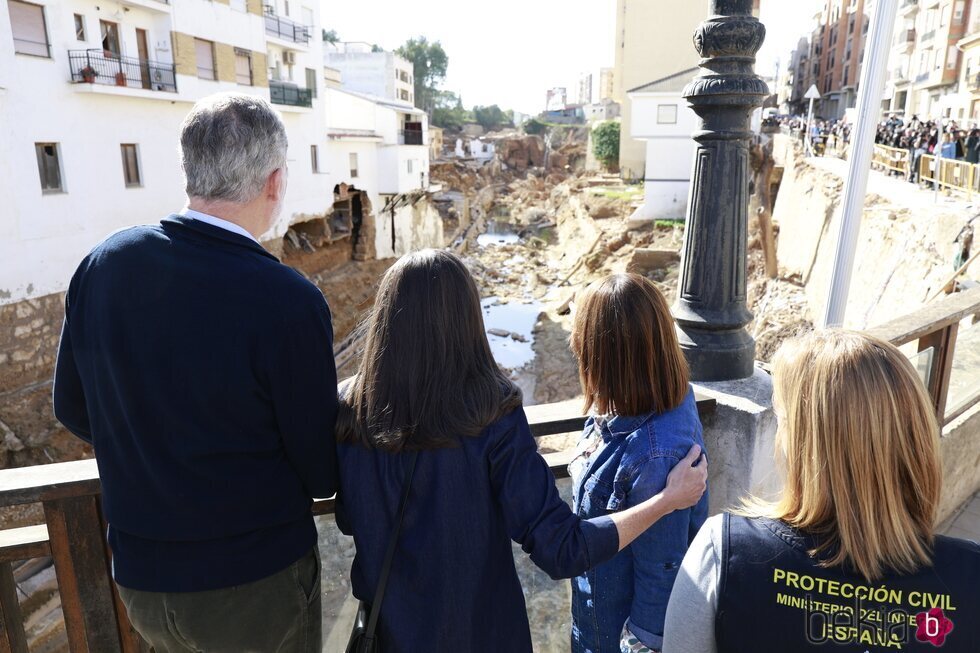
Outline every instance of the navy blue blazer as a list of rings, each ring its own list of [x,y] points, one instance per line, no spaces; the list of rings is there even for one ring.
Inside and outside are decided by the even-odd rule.
[[[519,543],[534,563],[554,578],[570,578],[612,557],[618,551],[619,535],[608,515],[588,520],[577,517],[558,494],[553,474],[538,451],[522,408],[489,425],[479,437],[459,437],[459,447],[420,451],[401,533],[379,622],[384,650],[392,652],[531,653],[531,641],[524,596],[513,560],[511,541]],[[350,577],[355,598],[372,602],[399,503],[409,454],[393,454],[341,442],[338,446],[341,474],[336,520],[342,531],[355,537],[356,555]]]

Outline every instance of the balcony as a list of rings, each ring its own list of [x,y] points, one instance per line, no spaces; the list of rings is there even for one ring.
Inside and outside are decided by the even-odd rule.
[[[68,51],[71,76],[72,82],[108,85],[126,88],[177,93],[175,65],[155,62],[131,57],[119,56],[101,49],[89,49]]]
[[[298,87],[296,85],[273,80],[269,80],[269,85],[271,102],[275,104],[299,107],[312,107],[312,90]]]
[[[403,130],[399,132],[399,144],[404,145],[424,145],[424,133],[420,130]]]
[[[311,37],[309,26],[301,25],[290,20],[276,15],[273,6],[265,5],[265,24],[266,34],[290,42],[297,43],[308,44]]]
[[[923,34],[920,40],[922,42],[926,42],[931,41],[935,36],[937,30],[934,29],[924,33]]]
[[[904,16],[908,16],[913,15],[918,12],[919,6],[919,0],[904,0],[900,6],[899,11],[900,15]]]
[[[893,46],[901,52],[904,53],[910,52],[914,47],[916,39],[916,30],[914,28],[904,30],[898,34],[894,41]]]
[[[153,11],[168,13],[171,11],[171,6],[169,0],[120,0],[119,4],[129,7],[147,9]]]

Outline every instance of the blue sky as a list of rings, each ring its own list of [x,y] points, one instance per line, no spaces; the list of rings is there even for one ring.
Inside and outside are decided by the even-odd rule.
[[[566,0],[557,3],[538,0],[496,0],[478,3],[455,0],[418,0],[409,3],[390,0],[360,0],[348,3],[323,1],[322,21],[326,29],[335,29],[343,40],[366,41],[393,50],[410,37],[422,35],[442,43],[449,57],[449,72],[443,87],[461,94],[466,105],[495,104],[533,114],[543,109],[547,88],[566,85],[573,100],[579,74],[613,65],[616,0]],[[807,31],[812,12],[800,6],[813,4],[815,0],[762,0],[762,17],[770,33],[759,60],[759,72],[771,71],[777,55],[784,60],[802,32]]]

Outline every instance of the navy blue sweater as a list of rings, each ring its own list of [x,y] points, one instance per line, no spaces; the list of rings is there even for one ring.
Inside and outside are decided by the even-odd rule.
[[[319,290],[248,238],[193,219],[173,215],[156,226],[136,227],[111,235],[84,259],[71,281],[66,300],[66,317],[56,369],[54,399],[55,416],[74,433],[93,444],[100,473],[116,582],[128,588],[147,591],[201,591],[250,582],[284,569],[316,544],[316,532],[310,510],[311,498],[333,495],[337,482],[335,442],[336,380],[329,309]]]

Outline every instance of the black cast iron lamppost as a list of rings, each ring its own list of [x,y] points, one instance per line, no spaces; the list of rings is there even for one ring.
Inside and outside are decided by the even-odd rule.
[[[697,144],[692,177],[677,300],[674,310],[681,346],[687,358],[695,381],[720,381],[747,378],[753,374],[755,343],[744,327],[752,317],[746,305],[747,232],[750,125],[751,112],[770,94],[766,83],[754,73],[755,56],[765,39],[765,26],[752,16],[753,0],[711,0],[711,16],[697,28],[693,42],[701,57],[702,72],[684,90],[684,96],[701,119],[701,129],[693,135]]]

